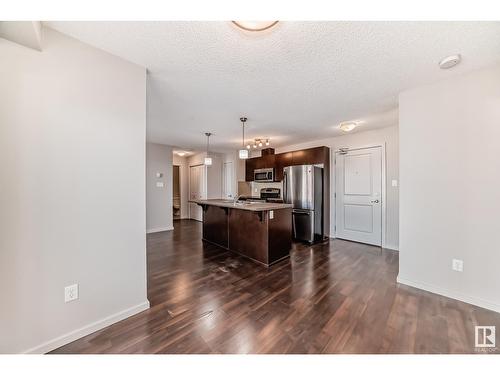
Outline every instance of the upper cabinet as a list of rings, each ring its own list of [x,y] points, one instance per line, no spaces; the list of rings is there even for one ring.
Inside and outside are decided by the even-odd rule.
[[[293,153],[291,152],[285,152],[287,153],[276,154],[275,157],[275,181],[282,181],[283,179],[283,171],[284,167],[288,166],[293,165],[292,158],[293,160]]]
[[[275,156],[278,156],[273,154],[268,154],[270,155],[266,155],[259,157],[257,157],[246,159],[245,164],[245,181],[254,181],[254,170],[256,169],[271,168],[275,168]]]
[[[292,164],[290,165],[298,165],[319,164],[325,164],[325,159],[329,159],[329,148],[322,146],[308,149],[293,151]]]
[[[258,168],[256,168],[257,160],[258,158],[250,158],[245,160],[245,181],[250,182],[254,180],[254,170]]]
[[[254,169],[269,168],[274,168],[275,172],[275,181],[283,181],[283,171],[284,167],[293,165],[322,164],[329,167],[329,148],[324,146],[278,154],[265,155],[260,157],[252,158],[246,160],[246,181],[253,181]]]

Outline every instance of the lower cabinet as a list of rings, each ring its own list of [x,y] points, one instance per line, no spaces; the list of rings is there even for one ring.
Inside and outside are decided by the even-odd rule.
[[[228,248],[228,208],[209,205],[203,205],[203,239],[223,247]]]
[[[292,245],[292,208],[274,209],[272,220],[268,210],[256,211],[222,207],[205,204],[203,208],[203,240],[204,240],[244,256],[264,265],[268,266],[288,256]]]

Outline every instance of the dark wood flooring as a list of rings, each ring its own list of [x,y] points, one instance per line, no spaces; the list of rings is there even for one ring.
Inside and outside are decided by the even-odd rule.
[[[150,234],[147,239],[148,259],[148,294],[151,305],[150,309],[60,348],[52,353],[474,353],[474,325],[495,325],[500,328],[500,314],[396,283],[398,268],[398,252],[340,240],[332,240],[328,243],[315,245],[295,244],[289,259],[267,268],[201,241],[201,224],[192,220],[175,221],[175,231]]]

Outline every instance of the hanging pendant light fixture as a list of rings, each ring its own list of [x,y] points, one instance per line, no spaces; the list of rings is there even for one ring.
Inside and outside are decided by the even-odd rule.
[[[204,134],[207,136],[207,147],[206,156],[204,159],[204,164],[208,166],[212,165],[212,159],[213,158],[209,157],[209,139],[212,134],[213,133],[208,132]]]
[[[249,155],[249,152],[247,148],[245,148],[245,123],[247,120],[247,118],[245,117],[241,117],[240,120],[242,123],[242,147],[239,151],[239,158],[242,159],[248,159]]]

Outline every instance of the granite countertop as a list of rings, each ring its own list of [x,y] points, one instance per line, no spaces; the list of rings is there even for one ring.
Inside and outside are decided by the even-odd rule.
[[[238,209],[253,211],[264,211],[282,209],[288,208],[292,208],[294,206],[292,204],[278,203],[268,203],[254,202],[236,203],[232,200],[220,199],[210,199],[206,200],[191,200],[190,202],[209,205]]]

